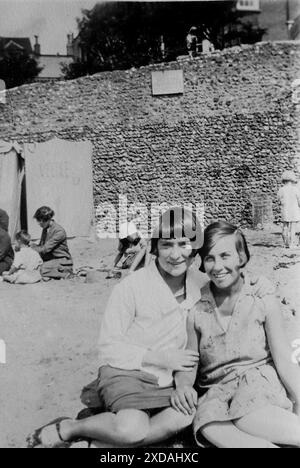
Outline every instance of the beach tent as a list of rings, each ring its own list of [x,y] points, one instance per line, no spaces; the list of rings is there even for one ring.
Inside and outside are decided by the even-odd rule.
[[[93,191],[92,168],[92,146],[89,141],[73,142],[55,138],[44,143],[25,143],[22,147],[22,153],[25,163],[25,176],[22,167],[20,172],[19,150],[14,144],[12,149],[1,154],[2,165],[0,179],[0,208],[5,209],[10,216],[12,224],[10,231],[13,235],[18,227],[27,228],[33,239],[40,239],[41,229],[32,217],[38,208],[44,205],[49,206],[55,211],[55,220],[64,227],[69,237],[90,236],[93,219]]]
[[[9,216],[9,233],[13,239],[15,233],[21,226],[21,196],[24,178],[24,161],[21,147],[17,143],[1,141],[0,139],[0,208],[6,211]]]

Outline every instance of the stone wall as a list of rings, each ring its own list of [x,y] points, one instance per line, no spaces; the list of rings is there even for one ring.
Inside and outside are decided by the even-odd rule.
[[[45,141],[55,136],[73,140],[88,139],[93,142],[94,185],[95,205],[101,202],[110,202],[116,204],[120,193],[126,193],[130,202],[162,203],[185,202],[196,203],[204,202],[207,221],[217,218],[225,218],[243,225],[252,223],[252,202],[258,196],[273,200],[275,215],[278,220],[276,197],[283,169],[294,168],[299,176],[300,167],[299,146],[299,106],[292,102],[291,84],[295,78],[300,78],[300,43],[264,43],[234,48],[193,59],[182,57],[175,62],[129,70],[103,73],[66,82],[44,83],[23,86],[7,92],[7,105],[0,105],[0,138],[17,140],[18,142]],[[151,70],[184,69],[184,93],[180,95],[153,97],[151,89]]]

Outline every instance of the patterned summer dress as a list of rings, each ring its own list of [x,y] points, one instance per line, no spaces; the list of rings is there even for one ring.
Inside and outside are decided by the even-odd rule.
[[[197,380],[198,389],[202,395],[199,400],[198,406],[194,422],[194,430],[197,442],[197,432],[208,423],[234,420],[268,405],[274,405],[292,411],[292,405],[280,380],[274,365],[267,341],[265,329],[266,312],[264,300],[255,296],[253,288],[246,276],[245,282],[228,327],[224,326],[221,321],[215,300],[208,283],[201,289],[201,299],[195,312],[195,327],[200,335],[200,370]]]

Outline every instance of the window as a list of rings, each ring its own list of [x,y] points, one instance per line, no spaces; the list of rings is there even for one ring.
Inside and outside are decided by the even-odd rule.
[[[260,4],[259,0],[239,0],[237,1],[237,5],[236,7],[238,11],[243,11],[248,12],[255,11],[260,11]]]

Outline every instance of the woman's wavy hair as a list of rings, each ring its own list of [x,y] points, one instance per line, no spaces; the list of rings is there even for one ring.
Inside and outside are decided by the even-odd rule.
[[[225,237],[235,235],[236,249],[239,255],[241,262],[241,268],[245,267],[250,259],[250,254],[246,239],[242,231],[235,226],[225,221],[219,221],[209,225],[204,232],[204,242],[202,247],[199,252],[201,257],[201,264],[200,271],[205,272],[204,266],[204,262],[205,258],[209,255],[209,253],[219,240]]]

